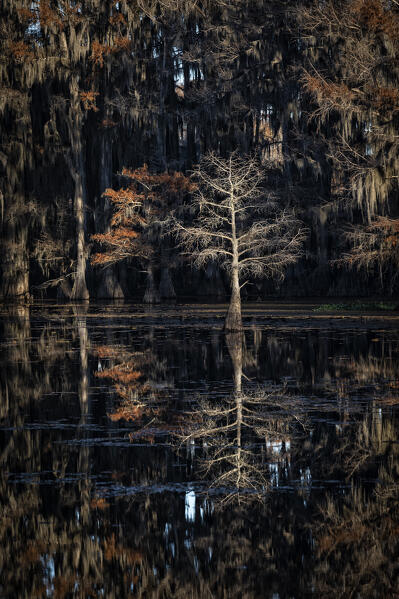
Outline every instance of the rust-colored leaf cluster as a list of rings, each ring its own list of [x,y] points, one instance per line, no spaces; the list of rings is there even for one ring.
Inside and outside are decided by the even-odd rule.
[[[104,497],[100,497],[96,496],[94,497],[93,497],[90,503],[90,505],[91,509],[95,509],[103,511],[109,507],[109,504]]]
[[[102,44],[96,40],[92,42],[90,59],[93,64],[99,68],[103,68],[104,64],[104,57],[111,53],[111,47],[106,44]]]
[[[109,17],[109,21],[110,25],[114,26],[121,25],[126,25],[126,21],[124,16],[119,12],[117,12]]]
[[[48,0],[41,0],[39,8],[39,15],[40,23],[41,27],[50,29],[54,28],[59,30],[63,30],[63,23],[59,15],[56,11],[52,9]]]
[[[21,20],[24,24],[26,26],[36,21],[37,19],[36,13],[32,11],[32,10],[25,7],[23,7],[16,10]]]
[[[341,82],[339,83],[329,82],[320,76],[312,75],[305,71],[302,76],[302,80],[305,90],[317,98],[319,102],[327,101],[339,105],[347,104],[353,101],[356,97],[355,92],[349,88],[346,84]]]
[[[80,97],[84,107],[87,110],[92,110],[97,113],[99,109],[97,108],[96,103],[96,99],[99,94],[100,93],[90,90],[92,91],[81,91],[80,93]]]
[[[358,23],[375,33],[385,33],[392,41],[399,41],[399,18],[387,5],[387,3],[381,0],[353,0],[350,4],[350,10]]]
[[[127,37],[119,36],[114,39],[114,44],[112,48],[112,52],[114,53],[123,52],[123,51],[128,52],[131,50],[132,46],[132,40]]]
[[[9,50],[12,56],[16,63],[20,63],[32,61],[34,59],[35,55],[32,49],[28,44],[23,41],[10,41],[8,45]]]
[[[376,88],[371,88],[371,95],[373,103],[376,109],[383,113],[388,112],[394,111],[399,109],[399,89],[390,87],[380,87]]]
[[[171,199],[175,201],[178,196],[194,190],[195,186],[191,180],[178,172],[173,173],[151,174],[146,164],[144,166],[133,170],[124,168],[121,174],[129,180],[128,186],[116,190],[109,188],[104,191],[103,196],[109,200],[113,206],[113,212],[110,222],[110,230],[105,233],[93,235],[92,239],[103,246],[104,250],[93,255],[90,262],[95,266],[107,266],[128,258],[137,258],[148,260],[154,252],[154,248],[146,240],[145,233],[154,221],[168,211],[168,203]]]
[[[142,377],[142,373],[139,371],[132,370],[132,364],[130,362],[109,368],[101,372],[96,373],[97,378],[109,378],[116,382],[128,385],[136,381]]]
[[[118,125],[118,123],[108,118],[106,118],[102,120],[101,125],[103,128],[108,129],[112,128]]]
[[[112,536],[104,540],[104,557],[106,561],[111,561],[122,558],[124,560],[130,565],[140,564],[143,560],[143,555],[139,551],[126,547],[119,543],[117,545],[115,534],[112,534]]]
[[[143,167],[133,170],[125,168],[121,171],[123,175],[138,183],[140,183],[153,190],[157,191],[158,195],[189,193],[195,191],[197,185],[188,177],[187,177],[180,172],[153,174],[149,172],[147,164],[144,164]]]
[[[125,36],[117,36],[113,41],[113,45],[104,44],[96,40],[92,42],[91,48],[91,52],[90,59],[94,66],[100,68],[104,68],[104,63],[105,57],[114,54],[125,51],[127,52],[131,50],[132,46],[132,41],[129,37]]]

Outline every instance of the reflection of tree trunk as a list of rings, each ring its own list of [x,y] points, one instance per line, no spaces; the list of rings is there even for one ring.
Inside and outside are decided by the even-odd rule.
[[[78,390],[81,416],[80,418],[79,427],[83,428],[83,435],[87,434],[84,429],[89,413],[89,381],[88,364],[89,338],[86,320],[87,304],[74,309],[77,320],[76,322],[79,340],[80,374]],[[81,513],[82,523],[87,524],[90,514],[90,494],[91,492],[89,480],[90,458],[89,448],[84,442],[79,446],[78,471],[83,475],[80,483]]]
[[[160,299],[158,291],[155,285],[154,274],[154,266],[151,260],[148,265],[147,272],[147,286],[145,294],[143,300],[146,303],[159,303]]]
[[[243,332],[226,333],[226,342],[233,365],[234,377],[235,404],[236,412],[236,448],[235,452],[236,480],[236,485],[239,489],[241,485],[242,459],[242,437],[241,437],[243,417],[242,373],[243,367]]]
[[[226,333],[226,342],[230,356],[232,361],[234,373],[234,386],[235,394],[237,395],[241,394],[242,390],[242,380],[243,358],[243,332],[236,332],[234,333]]]
[[[170,261],[169,251],[166,249],[161,249],[161,275],[159,287],[159,293],[161,298],[169,299],[173,299],[177,296],[174,288],[172,279],[170,273],[169,265]]]

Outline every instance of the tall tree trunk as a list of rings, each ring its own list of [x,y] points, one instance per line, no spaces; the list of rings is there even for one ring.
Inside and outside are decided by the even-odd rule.
[[[226,316],[225,325],[225,331],[240,331],[242,328],[241,299],[239,279],[238,272],[238,264],[236,265],[233,264],[231,278],[232,288],[230,302],[228,311]]]
[[[238,331],[242,330],[241,300],[239,276],[239,259],[236,226],[236,220],[235,208],[233,200],[233,190],[231,196],[231,219],[232,253],[233,254],[232,261],[231,284],[232,289],[230,303],[225,322],[225,330],[234,331]]]
[[[151,260],[148,265],[147,272],[147,286],[145,294],[143,300],[146,303],[159,303],[160,299],[158,291],[155,284],[154,275],[154,266]]]
[[[85,163],[83,155],[82,130],[83,123],[82,123],[78,81],[76,75],[71,84],[71,102],[69,123],[71,143],[71,158],[70,162],[71,172],[75,187],[74,198],[74,209],[76,228],[76,274],[71,296],[72,299],[89,299],[89,294],[86,282],[86,270],[87,256],[85,240],[85,220],[86,196]]]
[[[74,173],[75,188],[74,207],[76,226],[76,240],[77,244],[76,265],[76,274],[71,296],[72,299],[89,299],[89,294],[86,282],[86,263],[87,257],[85,243],[85,201],[84,194],[83,171],[80,169]]]
[[[28,94],[17,94],[18,101],[2,99],[2,105],[0,111],[0,242],[0,275],[1,279],[0,296],[3,300],[12,299],[26,301],[30,298],[29,289],[29,260],[28,243],[31,214],[28,208],[27,179],[32,167],[32,134],[30,112],[30,102]]]
[[[27,301],[30,297],[29,290],[29,261],[27,244],[28,238],[28,225],[25,218],[18,215],[12,215],[13,210],[11,207],[11,215],[8,214],[8,208],[6,207],[5,221],[1,231],[1,253],[2,257],[1,261],[2,279],[0,297],[5,300],[10,299],[23,301]],[[14,196],[12,201],[16,204],[21,204],[21,201]]]

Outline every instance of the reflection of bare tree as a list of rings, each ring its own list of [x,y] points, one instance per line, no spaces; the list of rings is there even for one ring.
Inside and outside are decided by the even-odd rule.
[[[188,418],[191,423],[182,435],[183,441],[190,443],[202,443],[203,452],[200,458],[202,474],[209,480],[212,487],[224,487],[227,494],[225,500],[234,497],[259,498],[270,486],[271,480],[268,456],[273,449],[275,443],[298,432],[298,424],[303,428],[304,420],[298,399],[292,398],[278,390],[267,391],[262,389],[249,393],[243,393],[242,387],[243,369],[243,334],[240,332],[226,333],[226,342],[234,368],[234,393],[215,402],[212,398],[201,399]]]

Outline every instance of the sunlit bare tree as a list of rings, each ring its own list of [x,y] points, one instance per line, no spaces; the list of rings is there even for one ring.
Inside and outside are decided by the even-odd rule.
[[[242,329],[240,288],[247,282],[247,276],[283,278],[287,266],[295,262],[302,253],[302,246],[306,233],[291,208],[281,208],[274,193],[265,186],[268,165],[260,165],[256,159],[249,156],[242,157],[233,152],[226,160],[213,153],[209,153],[204,157],[193,175],[198,185],[191,207],[194,217],[191,224],[174,220],[173,228],[178,237],[183,251],[188,254],[197,267],[202,267],[209,262],[217,262],[229,272],[231,281],[231,299],[226,321],[226,330],[238,330]]]

